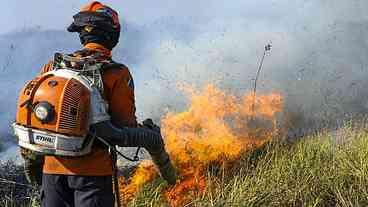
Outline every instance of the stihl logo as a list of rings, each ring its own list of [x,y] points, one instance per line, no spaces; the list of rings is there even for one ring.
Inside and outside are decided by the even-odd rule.
[[[53,143],[54,141],[54,139],[50,137],[48,137],[37,135],[36,138],[36,140],[43,142]]]

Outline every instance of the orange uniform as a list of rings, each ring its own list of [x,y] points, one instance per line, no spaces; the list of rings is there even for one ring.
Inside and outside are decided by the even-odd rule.
[[[136,127],[137,123],[135,113],[135,108],[134,87],[133,80],[128,68],[124,66],[117,68],[109,68],[103,71],[102,76],[104,84],[104,97],[109,106],[109,114],[111,117],[111,121],[115,126],[120,127],[128,126],[129,127]],[[82,157],[72,158],[52,156],[45,156],[45,161],[43,169],[43,174],[81,175],[82,176],[104,176],[113,175],[112,160],[108,152],[106,147],[95,144],[92,152],[88,155]],[[111,57],[111,51],[96,43],[88,43],[83,48],[92,52],[98,52],[103,53],[107,57]],[[41,74],[52,70],[52,61],[43,67],[41,71]]]

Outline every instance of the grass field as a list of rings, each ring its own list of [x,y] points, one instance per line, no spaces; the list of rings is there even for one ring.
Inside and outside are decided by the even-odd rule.
[[[203,194],[195,196],[186,206],[312,206],[368,206],[368,133],[362,129],[357,131],[346,127],[332,133],[321,134],[311,137],[307,137],[291,142],[279,142],[275,141],[266,145],[262,148],[246,154],[230,168],[223,170],[217,167],[211,167],[207,173],[207,186]],[[165,188],[165,184],[160,178],[145,186],[134,200],[130,202],[127,206],[168,206],[165,200],[160,191]],[[0,206],[17,206],[14,195],[1,196]],[[30,197],[27,201],[33,201],[33,204],[25,202],[25,206],[39,206]]]

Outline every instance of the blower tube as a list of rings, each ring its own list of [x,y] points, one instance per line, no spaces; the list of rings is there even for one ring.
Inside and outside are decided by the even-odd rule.
[[[98,123],[91,126],[91,131],[94,135],[102,138],[106,141],[112,145],[116,145],[120,147],[142,147],[146,149],[149,153],[154,163],[158,168],[161,176],[170,184],[172,185],[176,183],[177,175],[175,169],[172,164],[168,154],[165,149],[163,140],[160,132],[149,128],[144,126],[139,128],[118,128],[113,125],[110,121],[106,121]]]

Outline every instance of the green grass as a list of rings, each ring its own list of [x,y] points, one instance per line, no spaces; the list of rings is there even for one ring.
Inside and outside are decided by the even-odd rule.
[[[313,206],[368,206],[368,134],[362,131],[354,132],[348,127],[340,131],[340,137],[336,138],[331,134],[327,134],[304,138],[292,143],[271,143],[253,152],[243,156],[234,169],[224,172],[225,176],[217,171],[208,171],[207,180],[207,189],[201,197],[193,197],[192,202],[187,206]],[[154,183],[147,185],[138,196],[129,206],[168,206],[160,193],[164,185],[159,180]]]

